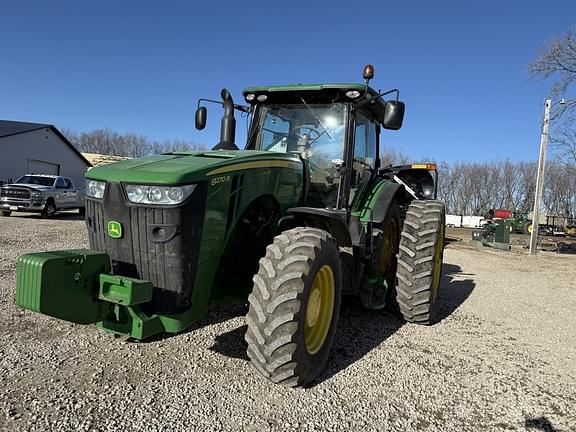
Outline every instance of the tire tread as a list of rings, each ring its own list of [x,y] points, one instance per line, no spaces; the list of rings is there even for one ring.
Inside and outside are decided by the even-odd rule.
[[[420,324],[429,325],[433,323],[435,312],[436,300],[433,296],[434,261],[439,234],[443,232],[442,227],[445,221],[445,211],[444,204],[439,201],[428,200],[426,201],[415,201],[410,204],[407,211],[400,239],[397,276],[397,300],[400,311],[406,321]]]

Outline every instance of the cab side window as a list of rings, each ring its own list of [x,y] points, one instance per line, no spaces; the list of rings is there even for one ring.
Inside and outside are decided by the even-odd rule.
[[[67,187],[67,186],[63,178],[62,179],[61,177],[57,179],[56,184],[56,188],[61,189],[66,189]]]
[[[365,115],[359,112],[356,117],[355,138],[353,164],[353,174],[352,179],[350,201],[351,202],[357,189],[362,183],[368,179],[371,174],[371,170],[375,168],[377,145],[376,124]]]

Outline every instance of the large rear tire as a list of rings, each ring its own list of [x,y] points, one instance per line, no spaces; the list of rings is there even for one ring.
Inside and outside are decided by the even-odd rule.
[[[399,248],[397,278],[397,300],[400,311],[406,321],[420,324],[429,325],[433,323],[436,313],[436,303],[439,291],[442,267],[445,227],[445,208],[443,202],[430,200],[414,201],[409,205],[403,227]]]
[[[249,311],[246,317],[247,329],[245,337],[248,344],[248,355],[255,369],[272,382],[291,387],[307,385],[315,379],[325,364],[333,343],[339,312],[341,296],[341,268],[337,243],[329,233],[320,229],[299,227],[286,231],[275,237],[273,243],[267,247],[266,254],[260,261],[258,273],[254,277],[254,288],[249,297]]]

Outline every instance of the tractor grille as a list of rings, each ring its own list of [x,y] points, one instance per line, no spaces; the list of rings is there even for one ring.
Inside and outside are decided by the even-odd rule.
[[[127,204],[120,184],[108,183],[103,201],[86,199],[86,221],[88,226],[90,247],[95,250],[108,253],[113,261],[113,270],[115,274],[151,281],[154,286],[153,299],[148,312],[161,313],[179,313],[189,308],[191,299],[196,270],[206,198],[206,185],[199,185],[186,203],[178,207],[136,206]],[[118,221],[122,226],[122,234],[120,238],[112,238],[108,233],[108,221]]]
[[[8,198],[25,199],[29,199],[30,197],[30,190],[25,188],[2,188],[0,192],[0,196]]]

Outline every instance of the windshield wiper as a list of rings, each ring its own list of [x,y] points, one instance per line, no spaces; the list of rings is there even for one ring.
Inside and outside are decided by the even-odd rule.
[[[312,110],[309,106],[301,96],[300,99],[308,110],[310,111],[315,119],[323,130],[322,134],[324,134],[324,133],[328,136],[331,141],[332,139],[332,138],[324,126],[321,121],[316,114],[313,109]],[[318,137],[319,138],[321,135]]]

